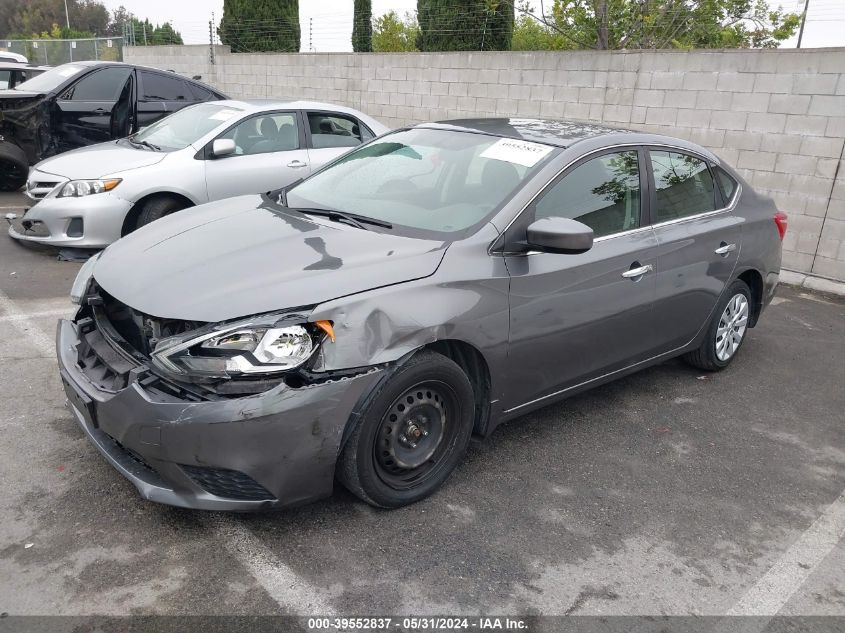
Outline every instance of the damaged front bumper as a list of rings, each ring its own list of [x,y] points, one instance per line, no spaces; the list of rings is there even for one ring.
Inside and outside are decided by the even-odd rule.
[[[358,414],[361,403],[382,376],[384,369],[374,369],[360,375],[293,388],[283,383],[266,392],[245,397],[210,399],[182,397],[141,364],[130,368],[126,385],[112,392],[103,388],[101,380],[96,383],[86,372],[103,370],[79,358],[80,334],[78,323],[61,319],[57,331],[57,352],[61,377],[70,408],[81,427],[105,458],[137,488],[142,497],[156,502],[194,509],[248,511],[300,504],[332,494],[335,465],[348,421]],[[98,363],[126,363],[126,359],[113,357],[115,351],[105,346],[96,349]]]
[[[131,202],[118,197],[109,192],[76,198],[62,198],[50,197],[41,199],[25,213],[23,217],[10,225],[9,234],[13,239],[42,243],[60,247],[103,248],[120,238],[124,220],[132,206]]]

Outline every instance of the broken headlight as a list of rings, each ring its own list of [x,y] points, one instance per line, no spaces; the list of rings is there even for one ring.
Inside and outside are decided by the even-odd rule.
[[[72,197],[80,197],[110,191],[116,187],[121,181],[121,179],[106,179],[104,180],[81,180],[71,181],[63,185],[58,192],[57,197],[61,198]]]
[[[152,354],[152,362],[158,368],[174,376],[216,378],[253,377],[284,372],[300,366],[312,356],[331,329],[329,322],[303,323],[301,315],[271,314],[232,323],[212,326],[161,340],[156,346]]]

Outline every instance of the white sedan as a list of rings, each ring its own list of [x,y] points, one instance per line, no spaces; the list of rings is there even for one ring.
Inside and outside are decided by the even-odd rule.
[[[143,225],[184,208],[227,197],[259,193],[287,186],[355,147],[389,130],[364,113],[341,106],[307,101],[233,100],[202,103],[184,108],[129,137],[67,152],[40,162],[31,169],[25,193],[37,203],[21,218],[12,222],[8,232],[12,238],[64,247],[101,248]]]

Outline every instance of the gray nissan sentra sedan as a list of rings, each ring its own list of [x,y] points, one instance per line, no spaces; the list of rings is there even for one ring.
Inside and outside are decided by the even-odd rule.
[[[674,138],[557,121],[484,119],[420,125],[378,137],[289,189],[209,203],[159,220],[118,241],[82,267],[71,294],[80,307],[75,319],[59,322],[57,342],[60,371],[72,412],[96,447],[149,500],[191,508],[247,510],[286,506],[330,495],[336,479],[368,504],[398,508],[436,491],[460,461],[472,436],[487,436],[501,422],[677,355],[704,371],[728,367],[777,288],[786,217],[713,154],[697,145]]]

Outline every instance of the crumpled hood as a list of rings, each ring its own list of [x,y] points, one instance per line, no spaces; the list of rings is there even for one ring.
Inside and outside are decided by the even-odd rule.
[[[308,217],[275,204],[269,197],[252,195],[224,200],[182,211],[144,227],[106,248],[92,271],[98,284],[108,293],[139,312],[162,318],[215,322],[277,310],[312,305],[346,295],[429,276],[437,270],[447,247],[446,243],[368,231],[320,218]]]
[[[168,153],[154,151],[141,148],[137,149],[118,144],[114,140],[66,152],[44,160],[34,167],[43,172],[72,179],[95,179],[155,164],[164,159]]]

